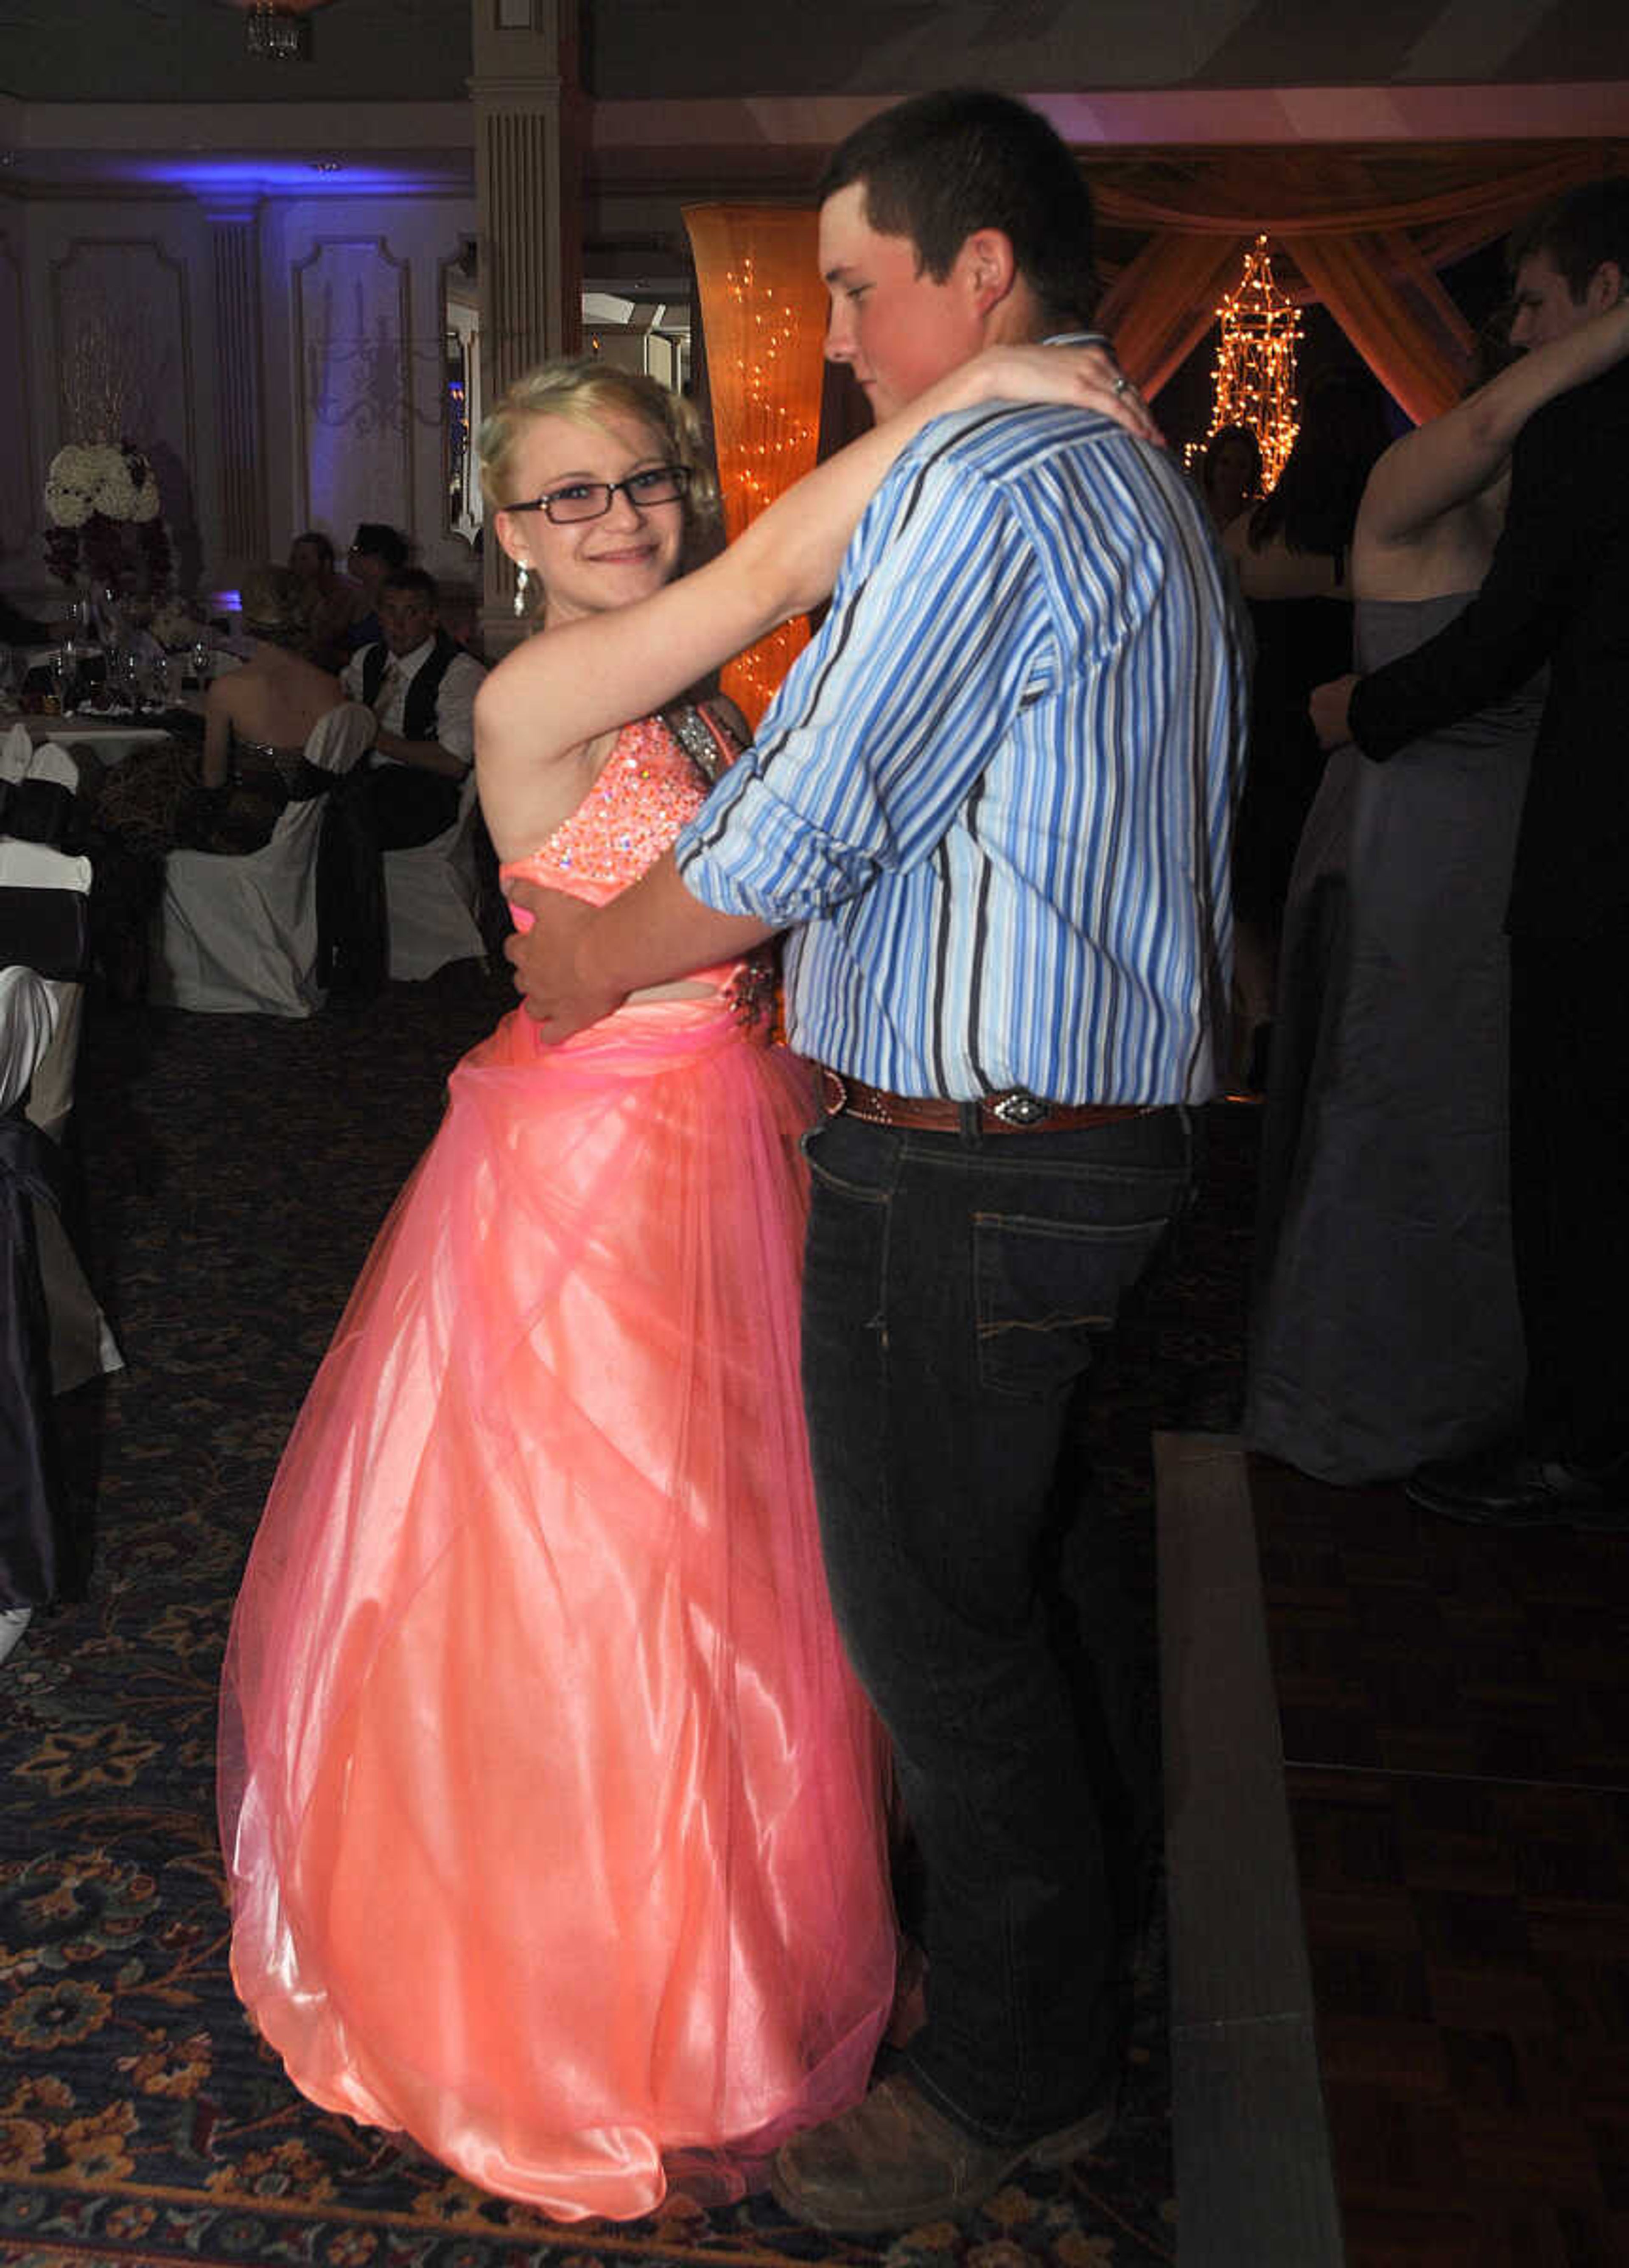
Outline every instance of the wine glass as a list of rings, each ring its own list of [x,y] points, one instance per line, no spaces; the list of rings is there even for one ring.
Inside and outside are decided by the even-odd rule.
[[[142,683],[139,659],[136,649],[132,645],[122,644],[110,655],[110,674],[114,705],[134,713],[139,712],[142,703]]]
[[[51,669],[57,696],[58,713],[65,718],[73,715],[77,710],[81,695],[80,656],[74,641],[70,636],[57,647],[52,657]]]

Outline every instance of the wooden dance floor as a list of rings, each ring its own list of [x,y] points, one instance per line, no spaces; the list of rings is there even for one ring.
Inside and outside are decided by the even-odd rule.
[[[1559,2268],[1629,2261],[1629,1537],[1471,1528],[1416,1513],[1397,1489],[1333,1490],[1242,1453],[1220,1436],[1164,1434],[1159,1443],[1176,2165],[1182,2268]]]

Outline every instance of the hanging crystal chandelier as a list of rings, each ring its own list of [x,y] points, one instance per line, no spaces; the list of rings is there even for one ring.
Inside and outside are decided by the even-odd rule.
[[[313,52],[310,16],[328,0],[229,0],[229,4],[245,10],[246,49],[252,58],[275,62],[309,61]]]
[[[251,56],[269,60],[297,60],[309,55],[309,26],[304,19],[284,11],[270,0],[258,0],[246,19],[247,50]]]

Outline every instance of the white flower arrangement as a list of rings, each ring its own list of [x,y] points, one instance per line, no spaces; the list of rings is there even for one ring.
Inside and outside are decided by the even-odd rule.
[[[79,528],[96,512],[115,521],[143,523],[154,519],[161,510],[158,484],[147,459],[137,450],[112,444],[91,445],[73,444],[60,450],[53,460],[47,478],[45,500],[48,515],[55,526]]]
[[[45,489],[47,562],[59,580],[70,585],[85,571],[124,591],[134,581],[153,596],[168,588],[172,561],[168,534],[163,525],[158,486],[147,456],[131,443],[70,444],[57,452],[49,467]]]
[[[72,444],[58,451],[49,468],[45,491],[45,505],[50,521],[57,526],[80,527],[99,507],[97,497],[103,474],[102,457],[108,453],[99,447]]]

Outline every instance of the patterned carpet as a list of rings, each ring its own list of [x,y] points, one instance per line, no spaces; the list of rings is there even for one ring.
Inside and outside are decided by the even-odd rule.
[[[296,2095],[243,2021],[225,1973],[225,1920],[211,1806],[215,1689],[230,1602],[278,1450],[373,1232],[436,1120],[446,1070],[508,1003],[506,985],[466,963],[424,987],[394,986],[372,1008],[295,1023],[92,1006],[80,1075],[79,1128],[88,1199],[82,1236],[130,1362],[128,1375],[59,1406],[95,1534],[90,1595],[37,1621],[0,1677],[0,2257],[19,2268],[92,2263],[300,2263],[310,2268],[570,2268],[600,2259],[967,2262],[970,2268],[1119,2268],[1175,2257],[1163,1980],[1156,1935],[1142,1963],[1125,2115],[1110,2146],[1086,2164],[1007,2187],[965,2227],[924,2227],[876,2247],[824,2239],[792,2225],[767,2198],[711,2213],[681,2195],[649,2222],[557,2228],[526,2209],[486,2197],[392,2139],[317,2111]],[[1153,1424],[1227,1425],[1235,1389],[1249,1118],[1217,1113],[1220,1174],[1155,1318],[1158,1386],[1135,1397],[1111,1391],[1105,1485],[1140,1533],[1149,1503],[1146,1437]]]

